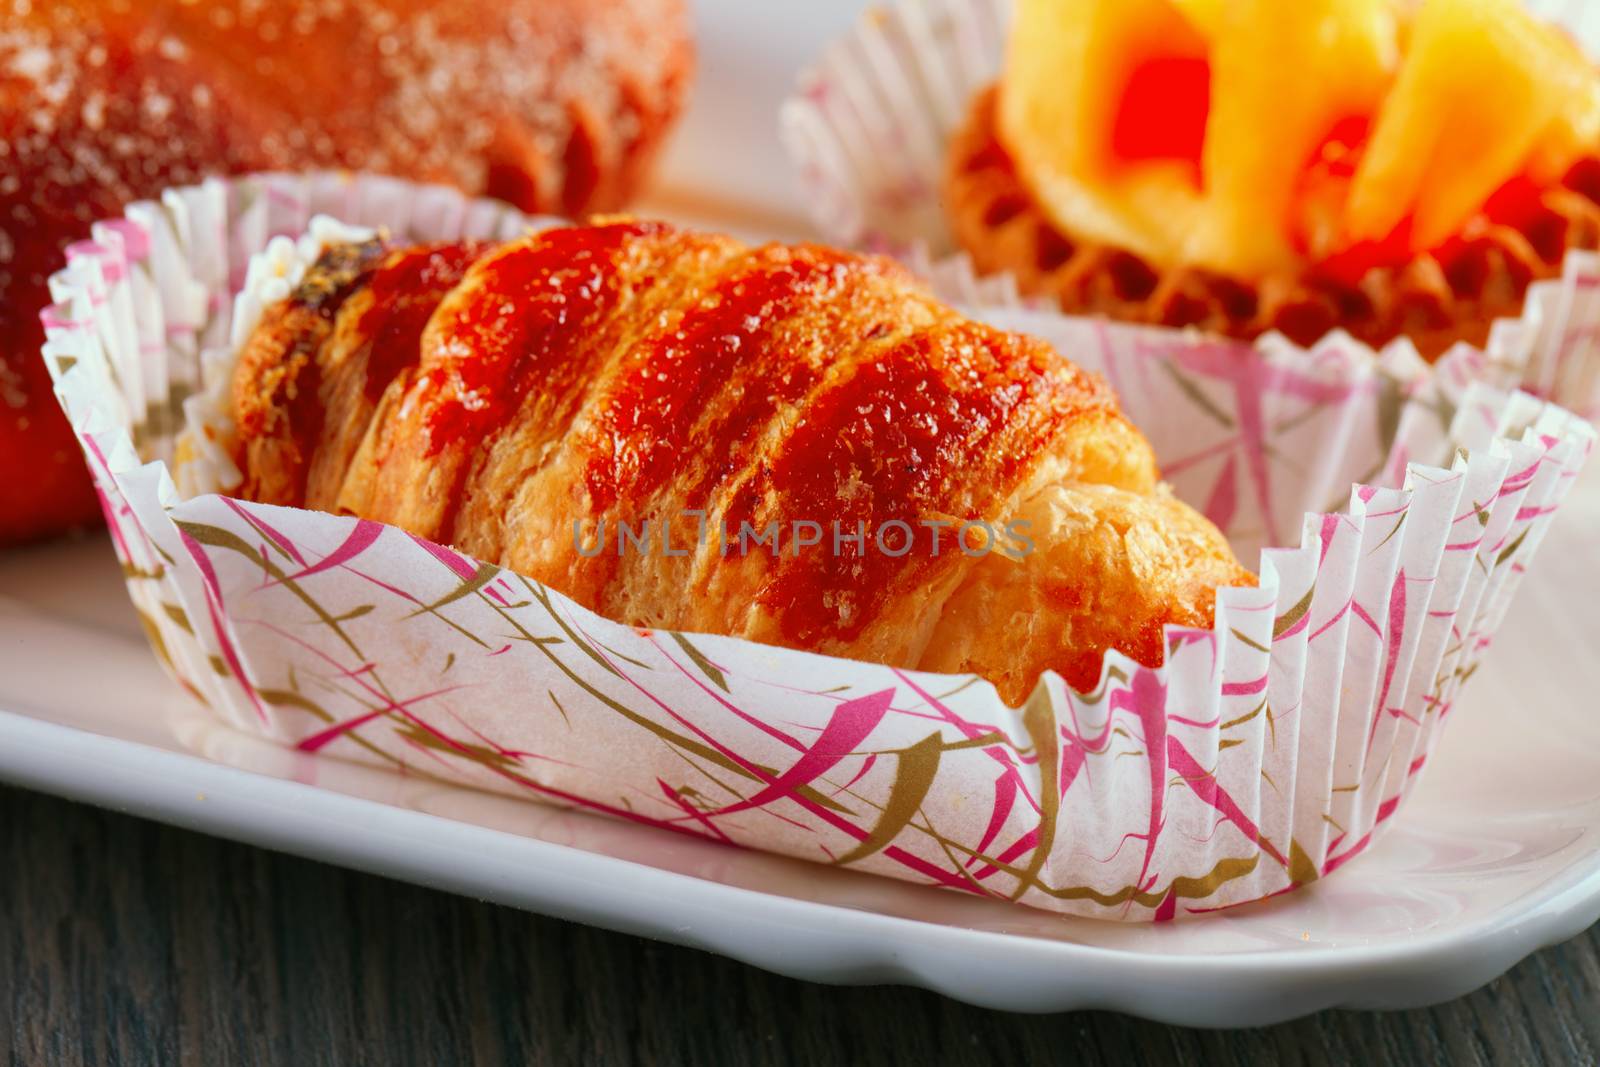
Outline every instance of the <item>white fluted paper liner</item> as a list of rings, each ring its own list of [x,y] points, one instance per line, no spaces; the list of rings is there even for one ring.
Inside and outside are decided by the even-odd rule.
[[[1254,427],[1237,489],[1383,461],[1371,426],[1392,423],[1403,447],[1446,466],[1407,465],[1401,487],[1351,487],[1341,512],[1303,516],[1277,533],[1292,545],[1261,554],[1259,588],[1222,589],[1211,630],[1169,629],[1167,665],[1151,670],[1112,652],[1094,693],[1072,694],[1051,674],[1020,710],[1008,708],[978,679],[924,674],[711,636],[646,631],[604,620],[549,588],[376,522],[180,492],[167,461],[186,417],[215,443],[227,439],[214,398],[238,333],[333,231],[307,225],[320,213],[418,240],[517,233],[528,220],[445,191],[364,178],[266,176],[181,189],[99,229],[57,279],[45,355],[94,473],[133,600],[171,674],[230,723],[301,749],[405,768],[697,836],[1062,911],[1118,919],[1167,919],[1255,900],[1322,877],[1362,851],[1405,798],[1595,437],[1586,424],[1533,398],[1470,385],[1446,426],[1434,404],[1374,390],[1371,365],[1330,358],[1302,379],[1267,374],[1227,390],[1190,380],[1203,351],[1149,344],[1105,359],[1158,438],[1181,404],[1210,410],[1219,427]],[[227,485],[227,466],[202,443],[184,446],[179,468],[187,485]]]
[[[978,278],[967,255],[956,248],[941,195],[949,138],[966,119],[974,96],[994,83],[1000,72],[1012,0],[900,0],[892,6],[873,9],[805,71],[781,115],[781,134],[799,173],[813,217],[830,239],[845,245],[891,252],[929,278],[939,296],[953,303],[1015,308],[1048,303],[1021,299],[1015,277],[1007,272]],[[1506,389],[1520,388],[1589,416],[1600,410],[1600,254],[1574,251],[1566,256],[1560,277],[1531,285],[1521,317],[1494,322],[1484,350],[1462,344],[1439,360],[1436,373],[1451,380],[1481,379]],[[1428,375],[1410,342],[1401,338],[1378,353],[1345,335],[1328,339],[1385,369],[1401,367],[1401,380],[1415,389]],[[1600,21],[1583,2],[1546,0],[1540,13],[1566,25],[1585,42],[1600,40]],[[1254,349],[1248,342],[1216,341],[1241,353]],[[1293,347],[1280,337],[1267,344]],[[1112,323],[1112,332],[1136,328]]]

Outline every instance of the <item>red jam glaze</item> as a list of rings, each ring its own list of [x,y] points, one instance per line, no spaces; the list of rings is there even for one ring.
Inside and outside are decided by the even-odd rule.
[[[1387,237],[1380,241],[1364,241],[1358,242],[1326,258],[1311,269],[1310,276],[1313,280],[1325,280],[1337,286],[1356,289],[1367,274],[1378,269],[1402,267],[1416,257],[1411,249],[1411,220],[1406,220]]]
[[[1205,57],[1168,56],[1150,59],[1133,70],[1113,123],[1111,151],[1119,162],[1179,161],[1193,164],[1195,181],[1198,186],[1210,104],[1212,68]]]
[[[614,309],[622,292],[623,273],[618,262],[629,243],[638,237],[675,232],[668,225],[649,222],[621,222],[603,225],[554,229],[480,262],[471,279],[474,300],[435,331],[425,363],[429,363],[413,395],[426,412],[427,455],[432,456],[457,443],[485,440],[513,415],[532,385],[560,393],[590,369],[588,337],[594,326]]]
[[[585,476],[593,507],[602,511],[622,499],[643,499],[688,469],[696,471],[692,484],[678,486],[678,495],[695,507],[706,507],[717,485],[746,466],[763,430],[778,411],[803,399],[824,370],[803,357],[792,334],[782,330],[796,314],[826,321],[827,302],[847,292],[852,280],[885,272],[881,262],[823,248],[770,246],[749,254],[670,330],[641,345],[604,401],[596,422],[601,441],[594,450]],[[712,407],[712,419],[700,426]]]
[[[1309,157],[1297,183],[1295,198],[1303,211],[1313,204],[1319,205],[1324,216],[1339,217],[1370,137],[1371,121],[1369,116],[1351,115],[1337,122],[1323,141]],[[1383,267],[1402,266],[1412,258],[1410,246],[1410,223],[1408,219],[1382,240],[1360,242],[1317,260],[1309,272],[1313,280],[1323,280],[1342,287],[1355,287],[1369,271]],[[1296,217],[1291,221],[1296,229],[1292,236],[1297,251],[1310,258],[1317,258],[1310,235],[1300,229],[1301,219]]]
[[[1539,222],[1545,213],[1544,202],[1545,191],[1528,176],[1520,176],[1509,181],[1493,194],[1485,206],[1484,214],[1491,222],[1525,231]]]
[[[1312,278],[1325,279],[1341,286],[1356,287],[1371,270],[1403,268],[1421,253],[1432,253],[1446,268],[1468,245],[1459,234],[1431,249],[1414,248],[1412,218],[1406,218],[1384,239],[1359,242],[1319,262],[1312,268]],[[1341,204],[1356,173],[1370,137],[1371,123],[1367,117],[1353,116],[1337,124],[1306,169],[1299,194],[1310,198],[1332,186]],[[1526,233],[1543,221],[1547,213],[1543,203],[1543,190],[1526,175],[1520,175],[1503,184],[1486,202],[1481,213],[1488,221]],[[1306,252],[1303,241],[1299,250]]]
[[[805,645],[832,638],[848,641],[858,637],[896,586],[924,581],[931,571],[957,558],[950,539],[942,539],[939,559],[933,558],[933,534],[919,522],[925,518],[1006,520],[993,512],[1012,492],[1066,421],[1085,409],[1106,406],[1106,398],[1043,344],[964,321],[919,333],[859,367],[856,373],[811,401],[803,418],[759,475],[745,485],[726,518],[730,525],[749,517],[767,493],[776,498],[762,521],[816,521],[828,530],[819,549],[781,557],[759,599],[778,619],[787,639]],[[915,532],[910,553],[896,557],[878,549],[873,534],[892,519],[910,524]],[[867,544],[842,541],[834,552],[831,522],[849,534],[865,523]],[[889,546],[899,549],[898,534],[889,534]]]
[[[367,286],[374,300],[359,324],[359,331],[370,344],[363,393],[369,402],[376,403],[390,383],[404,370],[416,365],[420,357],[420,341],[425,325],[445,295],[460,282],[468,268],[492,248],[481,241],[419,245],[392,253],[372,276]]]

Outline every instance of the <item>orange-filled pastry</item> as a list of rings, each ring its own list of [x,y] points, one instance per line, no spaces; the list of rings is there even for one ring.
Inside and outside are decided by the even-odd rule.
[[[284,300],[268,308],[242,351],[231,389],[242,497],[381,520],[529,576],[610,617],[644,626],[716,633],[924,670],[983,675],[1013,704],[1025,698],[1042,672],[1054,668],[1080,690],[1096,684],[1108,648],[1155,666],[1164,658],[1162,625],[1210,626],[1217,587],[1254,583],[1214,526],[1162,487],[1150,447],[1105,386],[1040,341],[972,322],[933,300],[895,263],[810,245],[749,247],[731,238],[629,219],[536,233],[507,243],[391,247],[380,240],[332,247]]]
[[[1559,274],[1567,250],[1600,248],[1600,75],[1569,38],[1509,0],[1019,0],[1002,76],[977,98],[950,148],[944,194],[957,238],[983,272],[1012,271],[1026,293],[1054,298],[1065,311],[1175,327],[1194,326],[1247,341],[1274,329],[1306,345],[1339,327],[1375,347],[1406,336],[1430,359],[1461,341],[1482,346],[1495,319],[1520,314],[1529,283]]]

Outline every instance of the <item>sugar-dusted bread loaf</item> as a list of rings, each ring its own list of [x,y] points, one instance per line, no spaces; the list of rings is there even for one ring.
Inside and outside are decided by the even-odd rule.
[[[577,213],[614,207],[626,199],[683,102],[693,61],[684,0],[137,0],[0,0],[0,545],[89,519],[97,508],[75,444],[54,402],[38,352],[42,337],[36,316],[47,300],[45,278],[61,265],[61,249],[127,203],[212,174],[335,167],[388,173],[505,198],[525,210]]]
[[[547,231],[504,244],[388,248],[380,241],[330,249],[288,299],[269,308],[241,354],[231,392],[243,497],[379,519],[531,576],[608,616],[647,626],[718,633],[898,665],[986,676],[1014,703],[1051,667],[1082,689],[1096,684],[1104,651],[1115,647],[1153,665],[1164,657],[1162,624],[1210,625],[1217,586],[1252,582],[1214,526],[1160,487],[1151,449],[1107,388],[1040,341],[975,323],[932,300],[894,263],[813,246],[760,246],[646,222],[623,220]]]

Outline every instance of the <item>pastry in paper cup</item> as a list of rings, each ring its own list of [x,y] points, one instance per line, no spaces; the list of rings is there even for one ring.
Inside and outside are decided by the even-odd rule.
[[[972,274],[985,285],[940,290],[947,299],[1026,304],[1129,323],[1202,331],[1247,346],[1263,336],[1282,336],[1305,348],[1341,333],[1378,352],[1407,346],[1431,362],[1479,359],[1476,375],[1508,388],[1520,387],[1587,414],[1600,402],[1592,329],[1600,310],[1600,76],[1570,41],[1508,0],[1431,0],[1417,8],[1378,0],[1213,5],[1190,1],[913,0],[868,15],[805,72],[781,122],[817,221],[834,241],[891,250],[934,275]]]
[[[720,636],[639,628],[597,616],[556,589],[373,520],[233,499],[226,394],[242,338],[329,244],[358,240],[375,228],[408,242],[509,238],[536,224],[498,205],[376,177],[266,175],[179,189],[98,226],[54,280],[45,357],[94,474],[132,599],[157,653],[177,681],[232,726],[307,751],[425,774],[690,835],[1066,913],[1140,922],[1188,917],[1278,894],[1338,871],[1387,826],[1422,773],[1461,686],[1470,678],[1594,441],[1588,425],[1546,402],[1467,381],[1452,405],[1431,381],[1399,388],[1357,352],[1330,347],[1306,356],[1288,346],[1243,364],[1211,342],[1157,330],[1107,337],[1101,323],[1049,314],[996,311],[1006,326],[1035,330],[1116,386],[1133,421],[1158,430],[1154,442],[1176,491],[1222,515],[1236,548],[1282,540],[1260,554],[1258,585],[1219,589],[1210,629],[1167,627],[1160,668],[1109,651],[1094,689],[1077,694],[1051,672],[1014,708],[982,679],[905,670]],[[1208,419],[1216,433],[1162,438],[1160,426]],[[1233,463],[1224,492],[1209,468]],[[1320,510],[1339,485],[1338,510]]]

